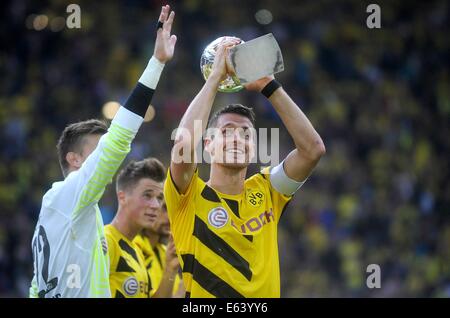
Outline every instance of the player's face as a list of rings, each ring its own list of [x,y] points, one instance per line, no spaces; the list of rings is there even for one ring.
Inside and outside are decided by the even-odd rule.
[[[139,180],[138,184],[130,191],[125,193],[124,207],[128,211],[128,215],[131,221],[137,226],[141,228],[147,228],[151,227],[157,218],[163,202],[163,184],[148,178],[144,178]]]
[[[161,236],[166,236],[170,235],[170,225],[167,213],[167,209],[165,204],[164,203],[162,207],[159,211],[158,216],[153,224],[150,229],[151,230]]]
[[[255,143],[254,141],[255,135],[252,123],[247,117],[237,114],[229,113],[221,115],[217,120],[216,132],[212,138],[208,138],[206,150],[210,153],[212,163],[239,169],[247,167],[254,155]]]

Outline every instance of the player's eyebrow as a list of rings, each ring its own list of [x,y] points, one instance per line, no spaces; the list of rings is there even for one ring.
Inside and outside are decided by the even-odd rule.
[[[162,190],[158,189],[146,189],[142,192],[145,194],[149,193],[152,194],[157,193],[161,193],[158,195],[163,195],[163,194]]]
[[[219,128],[222,128],[220,129],[227,128],[234,128],[236,129],[241,128],[245,130],[249,129],[251,127],[247,125],[241,126],[237,125],[233,123],[227,123]]]

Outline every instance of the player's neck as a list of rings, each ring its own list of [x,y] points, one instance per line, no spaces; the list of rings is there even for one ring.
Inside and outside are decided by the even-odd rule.
[[[137,228],[127,221],[125,213],[121,213],[120,209],[119,208],[116,215],[111,223],[116,229],[130,241],[132,241],[136,237],[140,230],[141,229]]]
[[[215,164],[211,165],[210,177],[209,182],[208,180],[207,185],[220,192],[226,194],[234,195],[242,193],[244,186],[245,179],[247,168],[238,169],[228,168],[221,165]]]

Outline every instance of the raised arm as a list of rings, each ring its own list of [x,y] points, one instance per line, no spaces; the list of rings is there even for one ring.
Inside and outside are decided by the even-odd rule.
[[[170,11],[170,6],[162,6],[158,27],[157,33],[153,55],[134,89],[123,106],[119,110],[113,120],[106,134],[102,136],[96,148],[88,157],[79,169],[68,176],[65,181],[66,195],[62,194],[60,198],[62,205],[68,210],[68,206],[72,204],[75,217],[84,208],[99,202],[107,184],[111,182],[113,176],[130,150],[130,145],[143,121],[144,116],[151,101],[165,64],[173,57],[174,49],[177,40],[176,36],[170,34],[175,13]]]
[[[238,39],[230,37],[222,42],[218,47],[211,73],[203,87],[190,104],[181,121],[179,126],[172,151],[171,158],[170,170],[172,178],[179,192],[185,194],[196,168],[196,164],[194,158],[195,150],[200,142],[204,133],[210,113],[217,91],[219,84],[227,75],[226,56],[228,53],[228,48],[239,43]],[[194,121],[201,121],[201,131],[194,132]]]
[[[310,174],[320,159],[325,153],[325,147],[323,141],[306,116],[299,107],[290,97],[282,87],[278,87],[275,82],[270,85],[275,89],[268,98],[271,103],[278,114],[293,140],[295,144],[296,148],[288,154],[284,162],[284,171],[288,177],[298,182],[304,181]],[[246,86],[247,89],[260,92],[270,83],[274,80],[273,76],[262,79]],[[267,95],[267,88],[265,92]]]

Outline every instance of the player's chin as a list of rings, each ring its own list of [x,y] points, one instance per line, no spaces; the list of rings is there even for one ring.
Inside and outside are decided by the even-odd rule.
[[[248,167],[250,163],[247,161],[240,162],[238,161],[225,161],[218,164],[226,168],[239,170]]]

